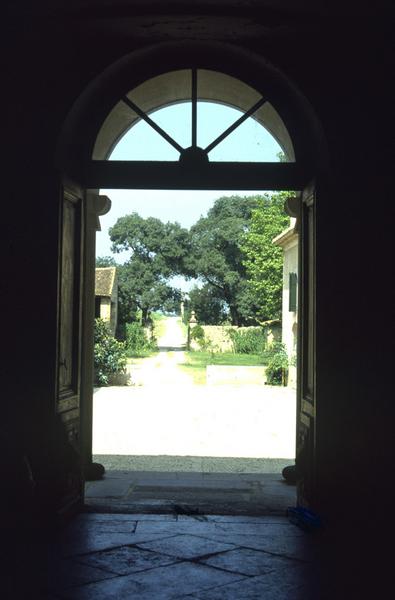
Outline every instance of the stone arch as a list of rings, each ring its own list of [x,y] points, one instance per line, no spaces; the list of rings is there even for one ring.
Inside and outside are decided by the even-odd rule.
[[[273,134],[289,158],[315,176],[327,168],[328,164],[326,148],[322,129],[308,101],[290,80],[277,69],[261,57],[248,51],[229,44],[186,41],[163,43],[128,54],[111,65],[91,82],[73,105],[65,121],[58,143],[56,155],[57,166],[66,174],[79,179],[85,164],[94,159],[106,159],[119,139],[134,123],[129,111],[124,113],[116,108],[121,98],[132,90],[142,92],[143,107],[147,112],[185,99],[186,90],[184,73],[194,67],[202,71],[205,79],[202,89],[202,99],[221,102],[244,111],[251,106],[251,100],[254,94],[258,93],[267,98],[270,104],[263,106],[255,117]],[[212,86],[215,77],[225,85]],[[166,85],[158,86],[159,81]]]
[[[117,188],[226,189],[232,179],[231,189],[272,190],[301,190],[301,230],[300,239],[304,241],[302,266],[304,281],[300,305],[312,308],[302,313],[303,353],[310,349],[309,359],[315,356],[315,220],[316,190],[326,199],[324,189],[329,190],[330,175],[327,148],[320,123],[307,99],[286,76],[263,58],[248,51],[229,44],[186,41],[160,44],[142,49],[122,58],[110,66],[90,83],[73,105],[66,119],[58,141],[56,162],[62,176],[75,181],[85,188]],[[278,115],[285,130],[276,129],[274,121],[261,116],[262,121],[277,137],[294,163],[227,163],[211,162],[208,168],[197,171],[180,161],[161,163],[157,161],[104,161],[121,135],[131,126],[130,122],[121,122],[119,128],[100,139],[109,116],[121,98],[145,83],[167,74],[188,69],[198,69],[222,74],[230,80],[235,79],[268,99]],[[306,445],[309,438],[302,426],[305,421],[300,409],[304,400],[301,376],[298,380],[299,414],[298,453],[308,452],[309,458],[304,469],[299,495],[303,502],[314,497],[315,470],[315,444]],[[311,415],[314,415],[315,389],[315,360],[303,360],[303,379],[311,383]],[[147,112],[171,101],[160,93],[156,99],[147,93]],[[248,94],[242,93],[240,98],[233,103],[244,111]],[[229,87],[226,94],[216,99],[233,105]],[[88,407],[89,401],[87,394],[82,403]],[[86,334],[85,343],[87,357],[89,352]],[[182,100],[181,94],[177,96],[171,102]],[[91,421],[91,405],[86,418]],[[141,168],[144,172],[135,186]],[[312,284],[307,286],[309,276]]]
[[[145,113],[149,114],[155,110],[179,103],[191,101],[191,69],[180,69],[159,75],[141,84],[127,93]],[[211,102],[221,104],[247,112],[261,97],[259,92],[240,80],[221,72],[199,68],[197,72],[198,77],[197,96],[198,101]],[[93,159],[106,159],[123,135],[139,121],[139,116],[120,100],[107,116],[98,133],[93,151]],[[251,116],[267,129],[279,144],[289,160],[294,162],[295,154],[291,138],[283,121],[270,102],[267,102]]]

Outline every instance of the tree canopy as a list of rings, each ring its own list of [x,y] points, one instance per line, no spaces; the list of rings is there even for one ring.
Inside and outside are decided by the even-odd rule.
[[[113,256],[105,256],[103,257],[97,257],[96,260],[96,268],[115,267],[113,266],[118,267],[118,266]]]
[[[136,213],[119,218],[110,231],[113,252],[130,251],[130,258],[122,265],[117,265],[113,257],[104,257],[97,260],[97,266],[118,266],[120,320],[125,323],[134,320],[137,309],[141,310],[143,324],[147,322],[151,310],[175,310],[181,299],[181,292],[171,285],[171,278],[176,275],[182,275],[188,279],[195,278],[201,282],[189,292],[188,310],[195,310],[199,322],[215,325],[229,319],[233,325],[255,324],[270,319],[280,318],[281,313],[282,279],[282,250],[272,244],[272,239],[288,226],[289,218],[284,212],[284,202],[288,193],[278,193],[243,197],[237,196],[222,197],[216,200],[206,216],[202,216],[188,231],[175,222],[164,223],[158,219],[151,217],[145,219]]]
[[[195,311],[197,321],[202,324],[209,325],[217,325],[223,323],[227,317],[227,309],[225,302],[218,296],[216,288],[205,283],[201,288],[195,285],[188,293],[188,299],[186,302],[186,308],[187,318],[189,319],[192,310]]]
[[[243,263],[245,267],[249,286],[253,291],[254,296],[259,299],[256,315],[258,321],[281,318],[282,278],[283,257],[281,248],[273,244],[272,240],[289,225],[290,220],[284,211],[284,203],[289,194],[288,192],[280,192],[272,195],[265,194],[258,199],[258,206],[252,213],[250,227],[241,240],[240,248],[244,256]]]
[[[248,306],[253,301],[246,283],[246,269],[244,265],[240,241],[248,230],[253,210],[258,207],[258,197],[245,197],[231,196],[219,198],[208,212],[206,217],[201,217],[190,230],[191,242],[191,252],[187,263],[190,270],[198,278],[211,288],[211,295],[227,305],[231,318],[232,324],[239,325],[249,321]]]
[[[151,217],[144,219],[136,213],[132,214],[119,218],[109,232],[112,243],[112,251],[118,253],[128,249],[131,253],[131,257],[119,268],[119,275],[121,302],[131,312],[137,307],[142,311],[142,324],[147,322],[151,311],[159,309],[179,301],[181,296],[180,291],[169,285],[168,279],[184,270],[184,258],[188,250],[189,242],[188,230],[184,229],[177,223],[164,223],[158,219]]]

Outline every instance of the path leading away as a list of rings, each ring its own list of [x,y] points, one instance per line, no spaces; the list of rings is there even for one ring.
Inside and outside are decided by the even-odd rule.
[[[183,330],[178,317],[168,317],[164,322],[164,334],[157,340],[159,352],[157,355],[138,361],[128,367],[133,386],[156,386],[171,385],[175,386],[188,384],[192,383],[191,378],[177,367],[185,361],[184,351],[186,347],[186,335]]]
[[[186,335],[183,330],[178,317],[169,317],[164,320],[164,332],[162,336],[158,339],[158,346],[160,350],[172,349],[180,351],[185,349],[186,345]]]
[[[176,318],[168,318],[166,322],[166,331],[159,341],[160,351],[158,355],[142,361],[139,367],[132,365],[132,386],[99,388],[94,392],[93,455],[159,455],[215,457],[293,458],[295,450],[295,424],[296,404],[295,391],[289,388],[260,385],[194,385],[192,379],[178,368],[178,363],[183,362],[185,337]]]

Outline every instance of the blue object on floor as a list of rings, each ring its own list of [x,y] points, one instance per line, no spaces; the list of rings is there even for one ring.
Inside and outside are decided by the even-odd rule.
[[[309,531],[320,528],[322,526],[322,522],[320,517],[311,511],[305,508],[301,507],[287,507],[287,515],[290,522],[302,528],[307,531]]]

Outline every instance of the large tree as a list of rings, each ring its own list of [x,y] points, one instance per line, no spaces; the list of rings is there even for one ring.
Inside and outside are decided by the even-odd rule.
[[[198,323],[206,325],[217,325],[223,323],[227,317],[226,303],[218,296],[217,289],[209,284],[204,284],[201,288],[194,286],[188,293],[188,299],[186,302],[186,310],[189,318],[192,310],[195,312]]]
[[[251,290],[246,282],[246,270],[243,252],[240,246],[240,242],[248,229],[253,211],[259,204],[258,197],[253,196],[247,197],[230,196],[217,199],[205,218],[201,217],[197,223],[190,229],[192,250],[187,263],[189,268],[205,285],[206,292],[210,291],[211,298],[216,297],[218,301],[226,304],[233,325],[240,325],[253,321],[254,303],[254,298]]]
[[[131,311],[134,305],[141,310],[143,325],[148,322],[150,312],[167,306],[180,298],[180,292],[167,283],[171,277],[183,271],[189,271],[184,265],[184,259],[189,249],[189,235],[187,230],[183,228],[177,223],[164,223],[158,219],[151,217],[144,219],[136,213],[119,218],[109,232],[112,243],[112,251],[117,253],[127,250],[131,252],[131,256],[119,270],[119,278],[122,297],[125,305],[128,297]]]
[[[119,266],[116,262],[113,256],[104,256],[102,257],[96,257],[96,268],[114,267],[118,267]]]
[[[281,249],[272,243],[273,239],[289,225],[290,220],[284,211],[284,203],[290,192],[280,192],[273,194],[265,194],[258,199],[258,206],[252,213],[249,229],[244,235],[241,240],[240,248],[244,255],[243,263],[246,269],[249,287],[253,289],[254,295],[258,301],[258,306],[256,314],[258,320],[262,321],[281,318],[282,276],[283,258]]]

